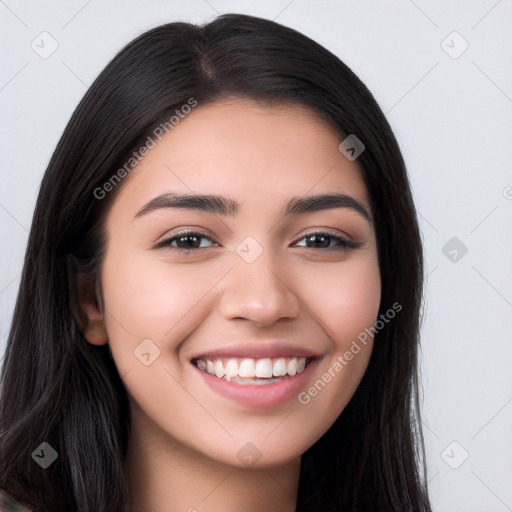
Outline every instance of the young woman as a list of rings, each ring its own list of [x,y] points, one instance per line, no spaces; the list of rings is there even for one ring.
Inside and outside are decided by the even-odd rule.
[[[423,276],[422,250],[416,215],[403,159],[386,119],[368,89],[338,58],[302,34],[274,22],[231,13],[203,26],[175,22],[152,29],[126,46],[101,73],[76,109],[50,161],[38,197],[3,368],[0,409],[0,488],[35,511],[121,512],[187,511],[401,511],[430,512],[418,400],[418,336]]]

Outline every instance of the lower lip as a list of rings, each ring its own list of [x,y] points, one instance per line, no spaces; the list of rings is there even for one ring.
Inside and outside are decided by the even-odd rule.
[[[293,377],[289,376],[277,382],[270,384],[255,385],[247,384],[238,384],[233,382],[229,382],[221,378],[215,377],[193,365],[201,375],[208,386],[216,392],[233,401],[245,406],[255,408],[269,408],[278,406],[283,404],[299,393],[301,389],[305,387],[314,369],[318,363],[318,359],[313,359],[301,373],[297,374]]]

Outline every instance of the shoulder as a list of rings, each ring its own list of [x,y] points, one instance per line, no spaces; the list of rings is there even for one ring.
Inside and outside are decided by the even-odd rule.
[[[8,494],[4,490],[0,489],[0,512],[33,512],[33,510],[26,505],[22,503],[15,500]]]

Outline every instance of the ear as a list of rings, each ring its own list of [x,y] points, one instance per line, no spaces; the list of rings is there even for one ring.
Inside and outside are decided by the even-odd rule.
[[[106,329],[104,323],[104,316],[102,304],[101,290],[99,284],[99,280],[93,280],[89,277],[77,276],[77,293],[81,317],[81,329],[86,340],[90,343],[98,346],[107,344],[108,339]]]
[[[94,345],[105,345],[107,342],[107,333],[105,328],[103,315],[94,297],[91,297],[81,304],[87,319],[87,324],[83,333],[88,342]]]

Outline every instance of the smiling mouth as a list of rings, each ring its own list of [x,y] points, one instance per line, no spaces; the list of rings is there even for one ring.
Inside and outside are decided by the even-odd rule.
[[[262,385],[275,383],[294,376],[303,372],[313,358],[309,357],[280,357],[276,358],[196,358],[191,362],[201,370],[213,376],[226,381],[244,385]]]

